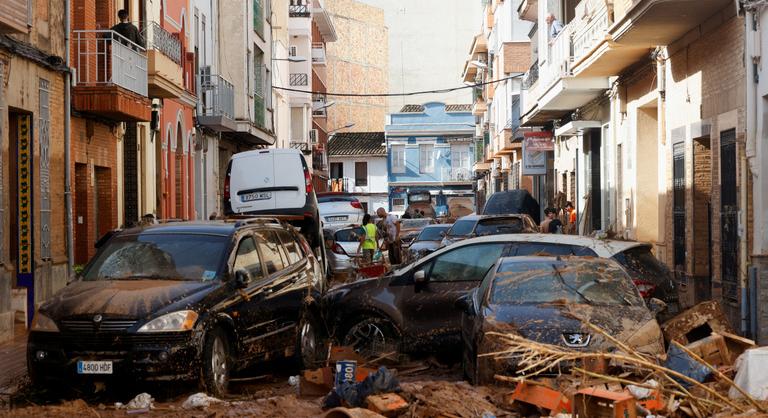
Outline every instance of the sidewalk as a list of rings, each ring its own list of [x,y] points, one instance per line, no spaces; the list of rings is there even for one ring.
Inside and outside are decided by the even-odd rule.
[[[13,340],[0,344],[0,370],[3,370],[0,374],[0,403],[7,400],[7,398],[16,392],[23,379],[26,374],[26,351],[27,333],[22,324],[17,324]]]

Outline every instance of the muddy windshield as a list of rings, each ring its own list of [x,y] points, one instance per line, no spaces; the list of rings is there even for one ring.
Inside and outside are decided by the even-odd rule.
[[[209,281],[219,279],[219,272],[228,245],[228,238],[223,236],[188,234],[144,234],[117,237],[111,240],[86,268],[82,275],[85,281],[106,280],[120,280],[143,279]]]
[[[447,235],[452,236],[467,236],[472,233],[476,222],[475,220],[458,220],[454,225],[449,231]]]
[[[446,226],[444,227],[436,227],[426,228],[422,230],[417,239],[417,241],[440,241],[443,236],[442,234],[449,228]]]
[[[523,232],[524,226],[523,219],[516,217],[512,217],[508,218],[495,218],[480,220],[475,230],[477,236],[491,235],[513,233],[519,233]]]
[[[491,303],[518,304],[532,304],[560,302],[599,305],[620,305],[643,306],[643,302],[631,281],[620,268],[603,263],[569,261],[563,262],[562,261],[506,262],[500,266],[494,279],[491,295]]]

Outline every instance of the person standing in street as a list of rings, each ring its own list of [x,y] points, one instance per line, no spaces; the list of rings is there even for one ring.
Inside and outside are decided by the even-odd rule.
[[[362,222],[364,233],[360,240],[360,244],[356,252],[361,253],[362,250],[363,261],[365,265],[372,263],[375,252],[378,246],[378,230],[375,224],[371,223],[371,215],[366,213],[363,218]]]
[[[567,224],[567,233],[572,234],[575,232],[576,228],[577,215],[574,207],[571,201],[567,201],[565,207],[566,216]]]
[[[545,219],[541,222],[540,227],[540,233],[562,233],[562,223],[557,217],[557,209],[549,207],[545,209]]]
[[[393,215],[388,213],[382,208],[378,208],[376,214],[383,220],[386,232],[386,246],[389,256],[390,263],[393,265],[397,265],[401,264],[400,221]]]
[[[121,35],[130,41],[140,46],[144,47],[144,40],[138,28],[129,21],[129,14],[127,10],[123,9],[118,11],[118,17],[120,22],[112,27],[111,30]]]

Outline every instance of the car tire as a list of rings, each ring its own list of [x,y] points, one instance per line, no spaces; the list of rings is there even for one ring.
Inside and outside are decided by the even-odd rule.
[[[324,359],[324,341],[322,329],[316,320],[312,319],[310,314],[305,313],[299,323],[297,334],[296,348],[297,358],[302,369],[308,369],[314,367]]]
[[[216,328],[208,333],[205,339],[202,356],[202,363],[201,378],[204,389],[214,397],[221,397],[226,395],[229,385],[231,369],[233,363],[231,355],[229,339],[223,330]]]
[[[365,358],[377,358],[383,355],[394,351],[396,356],[400,354],[401,348],[402,335],[394,324],[390,321],[383,318],[370,316],[372,317],[364,317],[352,324],[347,330],[342,341],[343,345],[353,347],[355,351]]]

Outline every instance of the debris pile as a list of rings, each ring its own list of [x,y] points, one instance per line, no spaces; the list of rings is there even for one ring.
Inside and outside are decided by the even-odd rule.
[[[691,417],[727,416],[749,413],[768,413],[767,371],[768,349],[758,348],[749,340],[733,334],[717,302],[705,302],[665,322],[662,327],[667,347],[666,354],[654,356],[640,352],[591,323],[583,324],[613,344],[614,350],[593,352],[532,341],[514,333],[491,332],[485,335],[495,340],[498,351],[480,355],[490,359],[497,370],[515,370],[512,374],[496,374],[497,381],[516,383],[514,391],[508,395],[507,401],[523,409],[530,408],[551,416],[570,417],[608,416],[615,417],[657,416]]]

